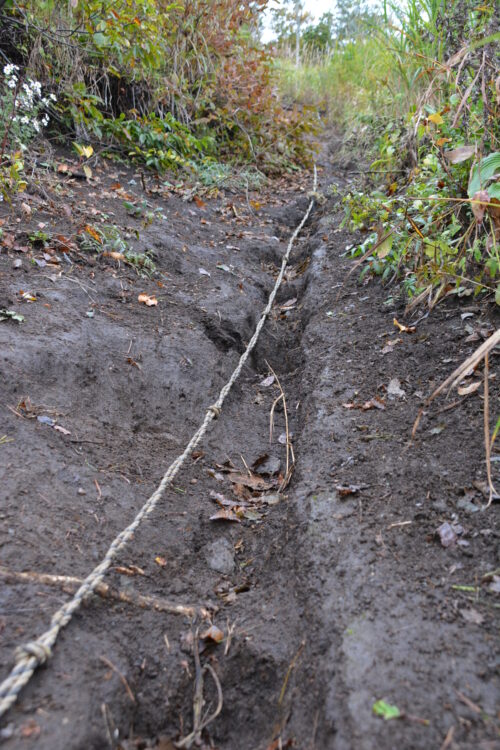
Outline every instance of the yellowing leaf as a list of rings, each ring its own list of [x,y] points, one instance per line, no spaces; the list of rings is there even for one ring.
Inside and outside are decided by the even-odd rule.
[[[444,123],[444,119],[442,117],[439,113],[434,113],[430,115],[429,114],[428,120],[433,123],[437,125]]]
[[[165,558],[160,556],[156,556],[155,558],[155,562],[161,567],[165,567],[167,564],[167,562]]]
[[[436,141],[436,145],[439,147],[441,147],[452,140],[451,138],[441,137]]]
[[[91,168],[86,165],[83,165],[82,169],[87,179],[90,179],[92,176],[92,172]]]
[[[84,229],[94,240],[100,244],[102,244],[102,240],[100,235],[99,234],[93,227],[89,225],[85,225]]]
[[[414,333],[417,327],[413,326],[406,326],[402,324],[401,325],[395,317],[393,320],[393,324],[402,332],[410,333]]]
[[[378,247],[376,251],[377,257],[381,259],[385,258],[390,252],[392,248],[393,242],[393,236],[392,234],[384,240]]]
[[[148,306],[154,306],[158,305],[158,301],[156,297],[153,295],[148,295],[144,293],[138,295],[138,301]]]

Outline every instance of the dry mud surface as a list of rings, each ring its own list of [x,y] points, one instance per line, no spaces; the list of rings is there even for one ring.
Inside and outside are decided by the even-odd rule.
[[[223,694],[223,710],[202,732],[202,746],[224,750],[447,750],[499,749],[498,679],[498,596],[491,573],[498,569],[497,504],[482,512],[485,473],[481,390],[453,406],[457,394],[436,403],[410,445],[411,428],[423,399],[499,324],[498,313],[473,301],[445,301],[410,334],[397,331],[392,318],[408,323],[402,303],[385,304],[388,292],[375,283],[359,286],[356,272],[342,285],[353,262],[342,256],[351,238],[338,229],[341,217],[338,199],[330,197],[312,216],[295,247],[287,277],[255,351],[205,440],[105,578],[113,589],[207,609],[224,640],[199,640],[200,661],[215,672]],[[11,246],[0,253],[0,307],[22,311],[26,322],[0,322],[0,424],[1,512],[0,563],[5,569],[84,578],[101,559],[113,538],[130,522],[159,482],[167,466],[183,449],[234,368],[264,307],[289,236],[307,208],[309,185],[287,187],[285,181],[259,195],[237,196],[187,203],[179,197],[147,197],[167,218],[141,229],[139,244],[153,251],[157,272],[149,279],[110,258],[75,257],[58,268],[35,266]],[[40,668],[0,726],[6,750],[168,749],[191,732],[196,670],[192,643],[211,623],[95,596],[83,606],[60,636],[48,665]],[[12,667],[15,647],[39,635],[69,594],[60,587],[2,577],[0,593],[0,655],[2,679]],[[93,193],[82,182],[72,185],[74,204],[106,213],[112,172]],[[283,386],[296,465],[287,489],[277,494],[286,468],[285,417],[276,380],[270,384],[270,365]],[[320,190],[334,183],[343,191],[350,177],[337,163],[335,146],[320,159]],[[217,690],[209,670],[204,670],[204,713],[217,707]],[[387,721],[372,711],[377,699],[399,707],[402,717]],[[460,532],[451,546],[443,547],[436,530],[447,521]],[[491,412],[498,415],[498,380],[491,378]],[[139,293],[157,296],[158,306],[139,305]],[[500,485],[500,456],[493,455],[493,476]],[[36,220],[58,225],[39,205]],[[220,510],[237,520],[210,520]],[[36,296],[36,302],[23,302],[20,289]],[[491,356],[490,373],[498,376],[497,360]],[[270,413],[274,404],[274,430],[270,443]],[[85,221],[75,213],[67,222]],[[371,402],[372,408],[347,408]]]

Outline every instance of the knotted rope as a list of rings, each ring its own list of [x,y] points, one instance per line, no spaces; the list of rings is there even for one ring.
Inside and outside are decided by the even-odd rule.
[[[0,685],[0,717],[15,703],[20,692],[29,681],[38,667],[48,661],[52,654],[52,649],[62,628],[67,625],[84,600],[90,596],[101,582],[117,555],[130,540],[146,515],[152,512],[185,462],[203,438],[213,420],[219,417],[225,400],[241,372],[249,356],[254,348],[273,305],[278,291],[281,285],[294,243],[310,215],[315,200],[312,196],[306,211],[300,223],[292,234],[283,257],[279,274],[252,337],[240,359],[228,382],[223,387],[216,402],[208,408],[202,423],[189,442],[183,453],[175,459],[166,471],[159,485],[140,510],[130,525],[122,531],[112,542],[103,559],[85,579],[70,601],[63,605],[52,617],[49,629],[35,640],[21,646],[15,650],[15,665],[9,675]],[[313,197],[317,186],[317,171],[315,165],[314,172]]]

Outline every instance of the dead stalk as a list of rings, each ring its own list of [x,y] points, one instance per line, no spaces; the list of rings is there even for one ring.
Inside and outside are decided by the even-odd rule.
[[[286,691],[289,679],[292,672],[295,667],[300,656],[305,646],[306,642],[307,641],[303,640],[300,645],[289,666],[287,670],[281,690],[278,702],[278,706],[282,704]]]
[[[202,668],[200,660],[198,643],[199,639],[199,628],[197,627],[194,633],[193,642],[193,652],[195,667],[195,680],[193,704],[193,731],[183,739],[175,743],[176,748],[186,748],[189,750],[194,744],[198,746],[201,745],[201,733],[221,712],[223,705],[223,695],[220,681],[215,671],[209,663],[205,664]],[[204,686],[204,674],[208,670],[216,686],[218,702],[215,711],[211,714],[202,715],[203,708],[205,704],[205,700],[203,696]]]
[[[492,481],[491,466],[491,449],[489,429],[489,383],[488,379],[489,371],[489,365],[488,352],[485,356],[484,373],[484,405],[483,409],[484,423],[484,434],[486,461],[487,481],[488,482],[489,494],[488,502],[484,508],[488,508],[491,504],[494,496],[497,494]]]
[[[163,598],[142,595],[134,592],[125,592],[121,590],[112,589],[108,584],[100,583],[93,592],[105,599],[109,599],[133,605],[142,608],[186,616],[192,619],[198,614],[205,619],[209,617],[209,612],[202,607],[198,610],[194,607],[190,607],[173,603]],[[51,586],[57,586],[70,593],[74,593],[83,582],[82,579],[68,576],[45,574],[34,572],[23,572],[13,571],[0,565],[0,578],[20,583],[38,583]]]
[[[279,402],[282,401],[285,421],[286,449],[286,469],[284,478],[280,486],[280,491],[283,491],[289,484],[295,463],[295,456],[292,442],[290,437],[287,404],[285,394],[277,375],[266,359],[266,363],[273,376],[275,377],[276,383],[280,391],[280,395],[274,400],[270,413],[270,443],[272,442],[274,423],[274,415],[275,409]]]
[[[100,660],[101,661],[114,672],[116,673],[123,685],[127,694],[133,704],[137,703],[134,695],[125,676],[123,674],[109,659],[103,656],[99,656]]]
[[[460,384],[463,378],[477,367],[484,358],[484,398],[483,417],[487,480],[489,492],[488,501],[483,509],[488,508],[497,494],[492,481],[491,464],[491,443],[489,431],[489,354],[500,342],[500,329],[498,329],[487,339],[457,368],[453,372],[426,400],[423,407],[419,411],[411,432],[411,441],[415,438],[424,409],[428,407],[435,398],[445,391],[449,391]]]

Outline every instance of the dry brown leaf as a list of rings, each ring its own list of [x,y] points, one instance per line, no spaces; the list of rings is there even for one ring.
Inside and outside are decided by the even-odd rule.
[[[200,638],[204,640],[211,640],[217,643],[222,642],[224,638],[224,634],[222,630],[220,630],[217,626],[213,625],[206,630],[200,634]]]
[[[446,157],[450,163],[455,164],[463,162],[472,157],[475,153],[476,147],[472,145],[465,145],[455,149],[444,152]]]
[[[486,204],[490,202],[490,197],[487,190],[480,190],[474,194],[471,205],[472,211],[478,223],[482,222],[487,208]]]
[[[481,381],[475,381],[470,384],[466,386],[460,386],[456,389],[459,396],[467,395],[473,393],[479,389],[481,385]]]
[[[148,295],[144,293],[142,293],[138,295],[138,299],[139,303],[142,303],[148,306],[154,306],[158,305],[158,301],[156,297],[153,295]]]
[[[54,424],[54,429],[59,432],[65,435],[71,435],[71,432],[65,428],[61,426],[56,424],[55,426]]]
[[[240,523],[241,519],[230,509],[221,509],[211,516],[210,515],[210,520],[217,521],[221,520],[222,521],[227,521]]]

